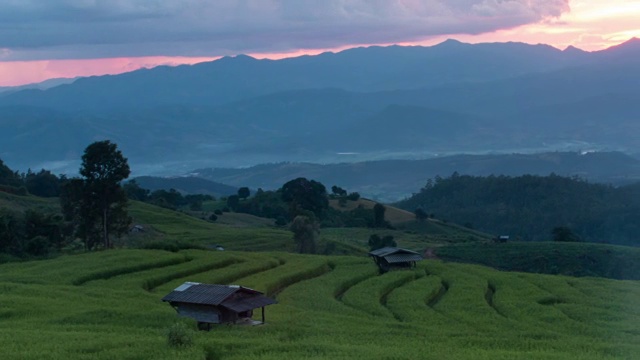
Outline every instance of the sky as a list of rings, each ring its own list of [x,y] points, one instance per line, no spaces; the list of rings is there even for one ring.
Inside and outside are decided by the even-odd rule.
[[[230,55],[247,54],[259,58],[279,58],[341,50],[358,46],[401,44],[430,46],[451,38],[470,43],[515,41],[534,44],[543,43],[563,49],[571,45],[589,51],[600,50],[640,36],[640,0],[0,0],[0,86],[13,86],[37,82],[52,78],[113,74],[162,65],[192,64]]]

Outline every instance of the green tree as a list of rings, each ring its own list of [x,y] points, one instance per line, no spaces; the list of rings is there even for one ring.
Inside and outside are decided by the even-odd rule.
[[[24,182],[27,189],[32,195],[43,197],[57,197],[60,193],[60,179],[49,171],[42,169],[39,173],[34,173],[30,170],[25,174],[23,176]]]
[[[360,194],[357,192],[352,192],[347,196],[348,200],[354,201],[358,201],[360,198]]]
[[[0,185],[6,185],[16,187],[23,185],[20,176],[15,172],[5,165],[4,163],[0,158]]]
[[[158,206],[167,208],[175,210],[182,206],[187,204],[187,202],[180,192],[172,188],[168,190],[161,189],[154,191],[149,195],[150,202]]]
[[[581,241],[579,237],[568,227],[564,226],[559,226],[553,228],[551,232],[553,237],[553,241],[560,242],[577,242]]]
[[[283,185],[281,192],[283,201],[289,203],[290,211],[290,217],[294,218],[298,215],[302,214],[306,211],[310,211],[319,219],[323,219],[325,212],[329,207],[328,197],[325,186],[319,182],[301,177],[290,181]]]
[[[373,208],[374,212],[374,227],[383,227],[386,225],[385,218],[385,214],[386,210],[385,206],[379,203],[376,203]]]
[[[101,233],[99,212],[91,201],[92,197],[88,191],[83,180],[79,178],[73,178],[64,183],[61,190],[60,201],[65,220],[71,224],[75,236],[83,240],[86,249],[91,250],[100,240]]]
[[[240,187],[237,192],[237,197],[238,195],[239,199],[245,199],[249,197],[250,195],[250,189],[247,187]]]
[[[238,195],[229,195],[227,199],[227,206],[233,210],[235,211],[237,208],[239,204],[239,199]]]
[[[128,178],[130,171],[127,160],[117,148],[117,145],[107,140],[92,143],[85,149],[80,170],[82,178],[70,182],[66,189],[66,195],[61,197],[62,204],[67,216],[73,218],[76,224],[78,234],[84,238],[87,248],[91,249],[95,244],[99,232],[104,248],[112,248],[110,234],[120,235],[127,231],[131,221],[127,213],[127,197],[120,184],[124,179]]]
[[[415,216],[417,220],[422,221],[426,220],[428,218],[428,214],[421,208],[417,208],[414,212]]]
[[[372,234],[369,238],[368,243],[369,246],[371,251],[379,249],[386,247],[395,247],[398,245],[395,241],[393,236],[389,235],[385,236],[381,238],[380,236],[376,234]]]
[[[342,188],[335,185],[331,187],[332,193],[332,194],[336,196],[345,196],[347,195],[347,191]]]
[[[21,241],[24,237],[24,225],[22,220],[18,213],[15,212],[6,208],[0,208],[0,252],[15,253],[20,251],[21,247]]]
[[[303,253],[314,254],[316,251],[318,232],[318,223],[312,217],[301,215],[297,215],[294,219],[289,229],[293,232],[293,237],[299,253]]]
[[[132,179],[124,184],[123,187],[128,199],[132,200],[143,201],[147,201],[149,197],[150,190],[140,187],[136,180]]]

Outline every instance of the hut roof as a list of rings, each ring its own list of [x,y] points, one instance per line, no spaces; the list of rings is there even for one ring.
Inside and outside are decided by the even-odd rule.
[[[375,257],[381,257],[385,259],[388,263],[397,263],[404,262],[419,261],[424,258],[417,252],[405,249],[393,247],[386,247],[369,252],[369,255]]]
[[[237,312],[241,312],[276,303],[273,299],[266,297],[260,292],[249,288],[236,285],[227,285],[205,284],[190,282],[185,282],[164,297],[163,296],[162,301],[173,303],[182,303],[217,306],[220,305]]]

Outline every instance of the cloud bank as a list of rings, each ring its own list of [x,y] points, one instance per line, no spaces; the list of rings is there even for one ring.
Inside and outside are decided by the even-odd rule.
[[[355,44],[378,44],[415,41],[444,34],[477,34],[534,23],[557,17],[569,10],[568,0],[213,0],[0,0],[0,60],[77,59],[87,58],[149,56],[213,56],[247,53],[285,52],[294,49],[312,49],[333,48]]]

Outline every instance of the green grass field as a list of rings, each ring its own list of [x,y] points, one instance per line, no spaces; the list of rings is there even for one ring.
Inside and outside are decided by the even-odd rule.
[[[374,264],[364,256],[314,256],[275,252],[252,252],[186,250],[175,253],[156,250],[112,250],[38,261],[0,265],[0,345],[4,359],[422,359],[640,359],[640,282],[503,272],[480,266],[425,260],[415,269],[378,275]],[[216,327],[210,332],[195,332],[194,321],[179,318],[170,306],[159,300],[183,281],[246,285],[275,296],[279,303],[266,308],[267,324],[253,327],[224,325]],[[177,322],[183,322],[193,329],[194,346],[175,350],[167,344],[167,330]]]
[[[380,275],[367,255],[367,241],[370,234],[393,235],[400,246],[418,250],[433,248],[442,259],[486,264],[504,269],[540,272],[541,267],[549,272],[618,277],[638,273],[639,249],[593,244],[524,243],[492,244],[487,235],[444,222],[408,220],[399,229],[321,228],[319,249],[350,256],[294,255],[291,233],[252,216],[225,213],[226,222],[212,222],[139,202],[132,202],[130,211],[135,223],[144,225],[146,232],[127,236],[118,244],[125,249],[62,256],[45,260],[0,264],[0,359],[478,359],[640,359],[640,281],[546,275],[499,271],[484,266],[424,260],[414,269]],[[266,309],[267,324],[253,327],[222,325],[209,332],[196,332],[193,320],[178,318],[174,310],[159,299],[185,281],[225,284],[239,284],[261,290],[279,301]],[[0,205],[18,210],[33,208],[56,212],[58,200],[2,195]],[[167,344],[167,332],[178,322],[193,330],[194,346],[175,349]],[[155,244],[168,247],[175,251],[133,249]],[[214,245],[223,245],[228,251],[201,250]],[[190,246],[203,248],[176,251]]]

